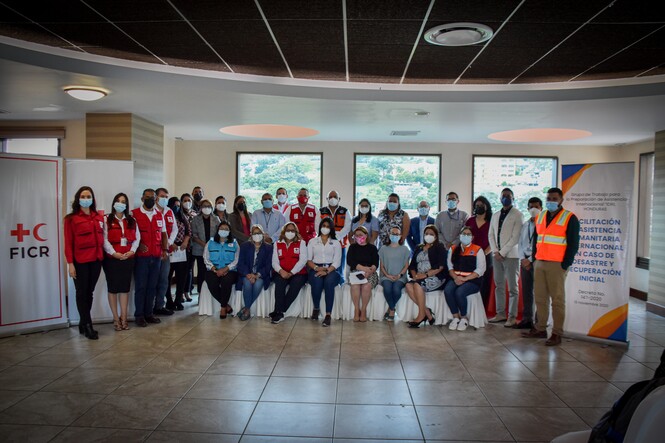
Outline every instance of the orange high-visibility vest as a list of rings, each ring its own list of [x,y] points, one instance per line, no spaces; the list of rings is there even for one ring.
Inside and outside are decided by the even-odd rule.
[[[548,211],[542,211],[536,222],[537,243],[536,258],[538,260],[557,262],[562,262],[564,257],[567,246],[567,241],[566,232],[569,221],[573,213],[567,210],[562,209],[547,226],[547,215]]]

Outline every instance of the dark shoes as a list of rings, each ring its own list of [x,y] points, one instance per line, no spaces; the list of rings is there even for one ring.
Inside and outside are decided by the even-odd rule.
[[[93,340],[97,340],[98,338],[98,333],[95,329],[94,331],[92,324],[85,324],[87,325],[83,325],[83,333],[86,338]]]
[[[318,320],[318,319],[320,315],[320,309],[313,309],[313,311],[311,317],[312,320]]]
[[[181,302],[177,302],[179,303],[175,303],[174,309],[177,311],[183,311],[184,309],[184,307]]]
[[[241,309],[241,310],[237,316],[241,321],[246,321],[250,319],[251,317],[251,313],[250,309],[245,307],[246,308]]]
[[[520,333],[522,334],[520,335],[525,338],[539,338],[537,339],[543,338],[547,338],[547,331],[540,331],[534,328],[533,328],[529,330],[529,331]]]
[[[282,322],[283,320],[284,322],[285,317],[283,313],[275,313],[274,316],[271,317],[271,323],[273,324],[277,324]]]
[[[147,323],[144,317],[136,317],[135,320],[135,324],[139,327],[147,327]]]
[[[553,333],[550,337],[545,343],[546,346],[556,346],[561,344],[561,336]]]
[[[145,320],[147,323],[156,324],[161,323],[161,320],[158,318],[154,316],[148,316],[150,317],[146,317]]]
[[[512,326],[513,329],[534,329],[534,326],[532,321],[526,321],[522,320],[521,322]]]
[[[331,315],[329,315],[327,314],[324,319],[322,323],[323,328],[324,327],[327,327],[331,325]]]
[[[173,315],[174,312],[172,310],[165,308],[161,308],[153,310],[153,314],[155,315],[159,315],[168,316]]]

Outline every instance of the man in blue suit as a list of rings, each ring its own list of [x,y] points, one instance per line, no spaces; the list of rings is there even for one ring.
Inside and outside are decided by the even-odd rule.
[[[423,239],[423,232],[426,226],[431,224],[435,224],[435,219],[429,216],[430,207],[428,203],[424,200],[419,203],[418,210],[419,216],[411,219],[410,229],[406,239],[411,250],[411,251],[415,250],[416,246],[422,243]]]

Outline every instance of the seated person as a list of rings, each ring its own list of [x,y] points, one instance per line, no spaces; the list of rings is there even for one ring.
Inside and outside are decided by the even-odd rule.
[[[250,241],[243,243],[240,247],[240,252],[237,270],[240,277],[236,289],[242,289],[244,306],[237,316],[244,322],[250,318],[250,309],[262,290],[267,290],[271,281],[272,252],[273,246],[268,244],[264,241],[263,228],[259,225],[255,225],[251,227],[251,234]]]
[[[408,247],[404,245],[400,245],[401,231],[399,227],[396,226],[390,229],[390,244],[383,247],[379,250],[381,277],[381,284],[383,288],[384,296],[389,307],[384,317],[385,320],[394,321],[395,307],[401,296],[402,291],[407,281],[410,253]]]
[[[354,306],[354,321],[367,322],[367,308],[371,295],[371,291],[378,283],[378,277],[376,271],[379,265],[379,260],[378,251],[375,245],[368,243],[369,235],[367,229],[362,226],[358,226],[354,231],[354,242],[350,247],[346,258],[350,271],[351,294]],[[359,304],[362,296],[362,306]]]
[[[336,238],[333,220],[327,216],[320,223],[318,236],[310,240],[307,246],[308,255],[309,281],[314,308],[311,318],[318,321],[321,295],[325,288],[325,292],[326,314],[323,321],[323,326],[330,326],[331,322],[331,316],[335,295],[335,289],[341,279],[339,273],[335,272],[339,266],[341,261],[341,247],[340,243]]]
[[[205,277],[206,283],[211,294],[221,305],[220,317],[222,319],[226,318],[229,310],[228,304],[232,290],[237,280],[236,266],[238,262],[239,254],[239,246],[231,234],[231,228],[228,222],[224,221],[219,224],[218,231],[213,238],[207,242],[203,252],[203,258],[207,271]]]
[[[275,285],[275,304],[274,311],[269,314],[274,325],[284,320],[284,314],[297,297],[299,292],[307,281],[307,275],[305,266],[307,262],[307,250],[305,241],[299,236],[297,225],[291,221],[283,226],[280,234],[273,248],[272,265],[274,271],[273,278]]]

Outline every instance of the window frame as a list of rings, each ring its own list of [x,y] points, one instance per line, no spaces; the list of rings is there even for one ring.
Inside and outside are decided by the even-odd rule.
[[[19,155],[37,155],[51,157],[61,157],[62,149],[62,138],[58,137],[9,137],[0,137],[0,152],[10,154],[14,154],[10,152],[9,153],[7,144],[8,140],[12,140],[21,139],[23,140],[28,139],[56,139],[57,141],[56,154],[53,156],[42,154],[16,154]]]
[[[650,259],[645,257],[641,257],[638,252],[640,241],[640,229],[642,212],[640,207],[640,203],[642,192],[642,159],[648,156],[654,156],[654,168],[655,166],[655,151],[648,152],[640,153],[638,171],[638,194],[636,236],[636,245],[635,250],[636,258],[636,262],[635,266],[640,269],[649,270]],[[650,238],[650,233],[646,235]],[[653,188],[653,182],[652,184],[652,190]]]

